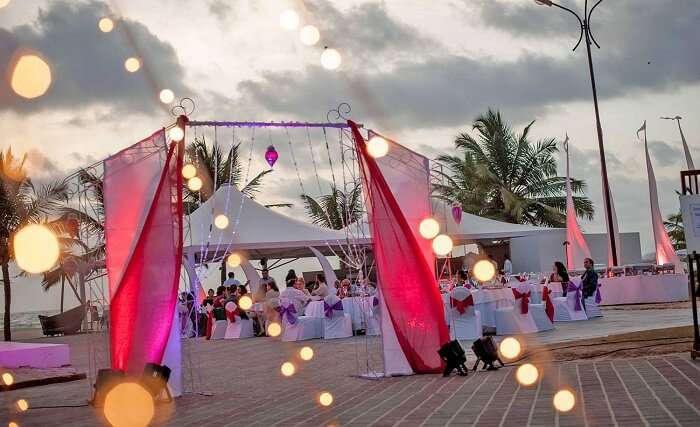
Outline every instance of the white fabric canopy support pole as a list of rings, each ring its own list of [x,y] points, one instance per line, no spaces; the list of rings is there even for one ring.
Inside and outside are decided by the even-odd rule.
[[[314,254],[320,263],[326,279],[326,283],[328,287],[333,289],[333,292],[329,292],[332,294],[337,294],[337,290],[335,287],[335,283],[337,279],[335,272],[327,258],[320,251],[313,247],[309,246],[309,248]]]
[[[649,190],[652,227],[654,236],[655,244],[656,261],[658,265],[669,263],[673,263],[677,272],[683,272],[683,268],[677,255],[663,223],[663,218],[659,208],[657,185],[653,168],[648,148],[646,129],[646,120],[640,131],[644,130],[644,143]]]
[[[414,373],[403,352],[396,336],[395,330],[383,298],[381,291],[381,286],[377,287],[381,313],[380,316],[381,321],[380,323],[383,351],[384,376],[390,376],[413,375]]]
[[[249,282],[250,290],[251,294],[255,294],[259,286],[260,282],[260,277],[257,271],[254,267],[249,260],[245,259],[246,260],[242,260],[241,265],[240,265],[243,270],[246,277]]]
[[[190,291],[195,299],[199,295],[200,289],[204,292],[201,285],[199,276],[197,273],[196,268],[194,262],[194,254],[188,254],[183,257],[182,264],[187,274],[189,281]]]
[[[680,122],[680,117],[677,117],[676,119],[681,137],[688,170],[695,170],[695,169],[691,154],[684,135]]]
[[[570,174],[570,162],[568,144],[569,138],[567,133],[564,143],[564,147],[566,154],[566,238],[568,245],[566,252],[567,256],[567,269],[571,270],[575,269],[579,269],[583,267],[583,259],[591,257],[590,251],[577,221],[575,207],[572,192]]]
[[[181,345],[180,314],[178,310],[174,310],[174,317],[169,338],[161,364],[171,369],[170,377],[168,383],[172,397],[178,397],[182,395],[183,391],[182,353]]]

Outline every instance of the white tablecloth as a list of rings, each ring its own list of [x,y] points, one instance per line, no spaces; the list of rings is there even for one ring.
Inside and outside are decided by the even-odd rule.
[[[350,315],[352,320],[354,330],[366,329],[366,321],[372,308],[372,297],[353,297],[342,299],[343,308],[345,313]],[[322,300],[309,302],[305,309],[305,316],[324,318],[324,301]]]
[[[688,278],[686,274],[661,274],[653,275],[625,276],[599,279],[601,296],[601,305],[631,304],[640,303],[657,303],[683,301],[688,300]]]

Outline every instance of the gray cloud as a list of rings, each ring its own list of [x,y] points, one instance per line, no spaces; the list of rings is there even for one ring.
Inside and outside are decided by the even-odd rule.
[[[302,73],[275,71],[264,72],[259,79],[243,81],[238,86],[243,103],[262,106],[270,111],[292,113],[307,117],[342,101],[350,102],[360,118],[372,116],[384,129],[409,128],[461,125],[489,106],[499,107],[515,120],[541,116],[560,103],[590,99],[590,84],[584,53],[558,58],[541,53],[530,53],[511,61],[456,56],[422,57],[420,62],[405,59],[396,63],[392,70],[372,71],[355,68],[348,72],[330,73],[316,66],[310,66]],[[700,34],[695,27],[700,17],[700,9],[689,0],[678,0],[671,13],[662,1],[646,5],[643,11],[629,0],[601,14],[601,22],[611,23],[597,37],[607,45],[595,56],[599,94],[603,98],[619,97],[642,91],[662,91],[700,82],[700,56],[687,54],[700,44]],[[673,22],[673,25],[650,25],[657,22]],[[546,27],[548,21],[539,20],[536,25]]]
[[[312,21],[319,29],[322,37],[321,42],[331,47],[340,48],[344,53],[349,54],[354,58],[369,59],[369,63],[364,60],[362,66],[365,67],[372,64],[371,59],[379,57],[385,53],[391,53],[391,58],[382,57],[382,60],[389,59],[393,60],[411,54],[420,48],[423,57],[439,44],[435,41],[424,37],[419,30],[396,20],[388,15],[383,3],[364,3],[351,7],[346,11],[341,11],[335,7],[327,0],[316,0],[304,3]]]
[[[661,141],[650,141],[648,144],[653,164],[654,163],[661,167],[676,165],[680,168],[684,161],[684,156],[680,148]]]
[[[210,0],[207,4],[208,9],[211,14],[217,18],[220,22],[224,22],[228,20],[232,16],[234,11],[232,5],[224,0]]]
[[[158,92],[164,88],[170,88],[178,94],[190,93],[184,82],[184,71],[172,46],[156,37],[142,24],[125,18],[117,20],[115,30],[110,33],[101,33],[96,25],[102,16],[110,14],[108,4],[98,1],[80,2],[54,1],[45,9],[40,9],[36,22],[30,25],[21,25],[8,30],[0,28],[0,68],[7,69],[17,49],[29,49],[37,51],[45,58],[52,68],[53,84],[45,96],[34,100],[25,100],[14,95],[4,81],[0,84],[4,86],[0,92],[0,109],[11,109],[23,112],[54,108],[72,109],[101,103],[109,105],[116,109],[143,112],[155,112],[158,105]],[[124,71],[124,60],[131,56],[142,57],[143,69],[137,73],[131,74]]]
[[[526,1],[519,4],[511,4],[496,0],[478,0],[475,8],[469,7],[469,14],[475,10],[479,13],[485,25],[503,29],[513,34],[540,37],[547,37],[569,33],[574,34],[576,21],[574,17],[568,14],[555,11],[545,14],[541,7],[535,7],[534,1]],[[474,5],[471,0],[464,5]]]

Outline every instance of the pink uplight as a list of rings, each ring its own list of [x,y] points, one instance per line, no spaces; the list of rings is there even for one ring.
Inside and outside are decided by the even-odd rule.
[[[460,205],[456,205],[452,207],[452,214],[453,218],[457,224],[461,224],[462,215],[463,211],[461,206]]]

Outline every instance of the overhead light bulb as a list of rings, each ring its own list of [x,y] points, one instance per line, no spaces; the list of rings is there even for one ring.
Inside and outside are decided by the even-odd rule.
[[[125,61],[124,66],[127,71],[131,73],[134,73],[138,71],[141,67],[141,62],[138,58],[134,57],[130,57]]]
[[[199,191],[202,187],[203,184],[201,179],[200,178],[195,176],[195,177],[189,179],[187,184],[189,189],[192,191]]]
[[[379,158],[384,157],[388,153],[389,147],[388,142],[384,138],[377,136],[373,136],[367,143],[367,150],[369,155],[375,158]]]
[[[236,253],[232,253],[234,254],[230,254],[227,258],[227,265],[233,268],[235,268],[241,265],[242,261],[242,259],[240,255]]]
[[[433,218],[426,218],[420,222],[419,227],[419,232],[421,236],[427,239],[431,239],[435,237],[439,234],[440,226],[438,222]]]
[[[300,31],[300,40],[304,45],[308,46],[312,46],[316,44],[320,39],[320,32],[315,26],[311,25],[307,25],[302,27]]]
[[[453,247],[453,242],[451,238],[445,234],[441,234],[434,238],[432,244],[433,250],[437,255],[442,256],[448,255],[452,251]]]
[[[321,64],[325,69],[330,70],[335,70],[340,66],[342,62],[342,58],[340,54],[337,50],[330,48],[326,48],[321,55]]]
[[[284,11],[280,14],[279,22],[281,27],[287,30],[294,30],[298,27],[299,23],[299,15],[293,10],[289,9]]]
[[[38,98],[46,93],[51,85],[52,81],[52,74],[51,69],[47,62],[36,54],[27,54],[21,56],[16,62],[13,67],[10,79],[10,86],[15,93],[23,98],[30,99]]]
[[[16,233],[13,239],[13,248],[17,265],[23,270],[27,272],[36,274],[45,272],[52,268],[58,260],[60,251],[58,240],[54,233],[45,226],[38,224],[32,224],[24,227]]]
[[[184,137],[185,136],[184,131],[180,126],[175,126],[169,130],[169,136],[172,141],[181,141]]]
[[[187,164],[183,166],[182,171],[183,178],[188,179],[192,178],[197,175],[196,174],[196,167],[192,164]]]
[[[227,216],[223,214],[220,214],[215,217],[214,221],[214,225],[219,229],[223,229],[227,228],[229,224],[229,220]]]
[[[172,90],[168,89],[164,89],[160,91],[159,97],[160,101],[165,104],[170,104],[174,99],[174,93]]]
[[[473,269],[473,273],[476,279],[481,282],[487,282],[492,280],[495,276],[496,270],[493,264],[490,260],[483,259],[475,262]]]
[[[98,22],[98,26],[101,31],[105,33],[107,33],[111,32],[114,28],[114,22],[111,18],[107,17],[102,17]]]

